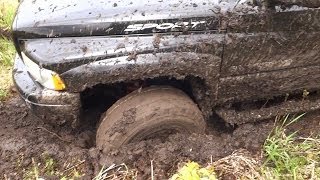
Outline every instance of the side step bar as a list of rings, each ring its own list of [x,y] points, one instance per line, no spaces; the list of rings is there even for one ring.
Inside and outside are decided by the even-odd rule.
[[[305,100],[294,100],[286,101],[278,105],[269,107],[268,108],[252,109],[240,111],[236,111],[235,109],[224,109],[226,108],[216,109],[215,111],[219,116],[225,120],[225,122],[229,123],[233,125],[238,124],[242,124],[251,122],[255,122],[272,118],[276,117],[278,115],[284,115],[290,113],[303,113],[303,112],[319,110],[320,108],[320,98],[318,98],[314,100],[303,99]]]

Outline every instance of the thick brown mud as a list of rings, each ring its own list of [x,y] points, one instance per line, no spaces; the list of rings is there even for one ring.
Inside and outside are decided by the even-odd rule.
[[[150,164],[152,159],[156,179],[165,179],[176,171],[177,165],[181,162],[192,160],[205,164],[212,160],[214,161],[231,154],[234,151],[238,149],[246,149],[254,155],[259,156],[261,152],[261,146],[271,130],[274,124],[273,120],[261,122],[254,124],[244,124],[240,126],[232,128],[227,128],[221,123],[212,123],[207,135],[201,135],[195,134],[191,135],[179,134],[172,135],[165,141],[162,139],[153,139],[132,144],[127,145],[120,149],[111,151],[107,154],[101,154],[95,146],[95,136],[96,126],[93,124],[84,125],[76,130],[72,130],[65,127],[51,127],[31,114],[21,100],[17,96],[0,105],[0,171],[3,179],[5,175],[14,179],[19,179],[33,166],[32,159],[38,163],[44,155],[49,156],[56,160],[60,168],[64,168],[64,164],[73,163],[78,164],[77,169],[86,175],[83,179],[91,179],[100,171],[102,166],[108,167],[114,163],[117,164],[126,163],[129,167],[138,169],[140,179],[146,179],[150,178]],[[289,128],[291,130],[299,130],[303,136],[307,136],[318,133],[320,119],[319,112],[306,115],[301,121]]]

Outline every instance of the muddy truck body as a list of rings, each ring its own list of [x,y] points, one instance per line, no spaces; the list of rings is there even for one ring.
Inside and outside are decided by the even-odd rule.
[[[205,130],[204,124],[212,117],[222,118],[225,122],[234,125],[271,118],[282,113],[295,113],[315,110],[320,108],[320,101],[318,91],[320,87],[320,12],[318,1],[282,1],[264,2],[260,1],[178,0],[99,1],[73,0],[65,1],[25,0],[20,3],[13,26],[13,36],[18,54],[15,60],[13,75],[15,84],[22,97],[35,114],[54,124],[70,124],[75,127],[82,121],[80,117],[94,107],[101,108],[104,113],[97,132],[97,145],[102,147],[109,146],[117,147],[134,139],[142,139],[161,130],[185,130],[196,129],[200,132]],[[119,140],[120,144],[114,144],[114,139]]]

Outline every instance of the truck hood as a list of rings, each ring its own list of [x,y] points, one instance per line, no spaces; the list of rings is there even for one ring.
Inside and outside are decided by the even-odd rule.
[[[19,36],[23,38],[44,37],[79,36],[100,35],[120,35],[134,33],[150,33],[158,30],[161,32],[170,30],[181,31],[186,30],[180,27],[183,26],[196,31],[199,27],[192,22],[200,23],[199,18],[212,17],[202,29],[208,29],[206,27],[211,26],[209,29],[220,29],[219,25],[221,14],[239,7],[242,11],[255,11],[258,9],[248,5],[247,0],[226,0],[222,2],[219,0],[151,0],[147,1],[143,0],[125,0],[121,1],[117,0],[101,1],[75,0],[57,0],[53,1],[41,0],[25,0],[21,2],[13,27],[15,32],[20,34]],[[157,28],[155,27],[164,23],[169,23]]]

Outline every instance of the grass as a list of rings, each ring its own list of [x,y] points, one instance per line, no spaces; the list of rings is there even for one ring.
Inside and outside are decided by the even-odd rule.
[[[85,161],[73,158],[74,159],[67,158],[67,160],[63,163],[59,162],[52,157],[46,153],[44,153],[39,157],[35,158],[31,158],[31,164],[26,168],[22,168],[22,163],[26,160],[22,154],[20,158],[17,163],[17,169],[16,169],[19,175],[23,179],[35,179],[37,180],[51,178],[63,180],[76,179],[80,179],[85,175],[83,171]]]
[[[135,170],[131,170],[124,164],[116,165],[114,164],[107,168],[103,167],[102,167],[101,171],[92,179],[95,180],[126,180],[128,179],[133,180],[137,179],[137,171]]]
[[[311,137],[304,138],[297,136],[297,132],[287,134],[286,129],[290,124],[294,123],[300,119],[303,116],[301,115],[295,118],[289,119],[289,114],[283,118],[283,119],[280,125],[276,126],[271,134],[265,142],[263,147],[264,155],[266,159],[262,167],[261,171],[263,175],[269,179],[320,179],[320,138],[309,138]]]
[[[18,5],[18,1],[16,0],[0,0],[0,27],[2,30],[9,31],[11,28],[12,23],[14,19],[15,12]]]
[[[10,34],[12,21],[13,21],[16,8],[17,8],[18,2],[14,0],[0,0],[0,78],[1,76],[0,83],[0,101],[2,101],[6,99],[10,96],[10,89],[12,85],[11,73],[14,55],[15,53],[15,49],[13,45],[13,44],[8,36]]]
[[[15,48],[13,44],[8,38],[2,37],[0,39],[0,51],[1,67],[11,67],[13,63],[13,57],[15,53]]]
[[[214,162],[209,163],[209,166],[205,169],[211,168],[212,171],[206,173],[205,175],[212,175],[212,180],[214,176],[218,179],[222,179],[226,177],[233,177],[233,179],[261,179],[270,180],[268,179],[277,180],[286,179],[290,180],[311,179],[320,179],[320,137],[311,138],[311,137],[304,138],[298,136],[298,132],[288,133],[287,130],[288,126],[300,120],[303,115],[292,117],[288,115],[281,118],[277,118],[276,121],[275,126],[263,145],[261,157],[253,157],[250,153],[245,150],[238,150],[226,157]],[[183,180],[187,179],[200,180],[201,178],[205,179],[209,179],[211,178],[201,176],[202,174],[198,172],[201,169],[199,165],[191,163],[187,163],[173,175],[171,179]]]
[[[11,75],[13,60],[15,52],[15,49],[11,41],[6,38],[2,37],[3,38],[0,38],[0,82],[0,101],[2,101],[6,99],[10,96],[10,89],[12,85],[12,80]]]

